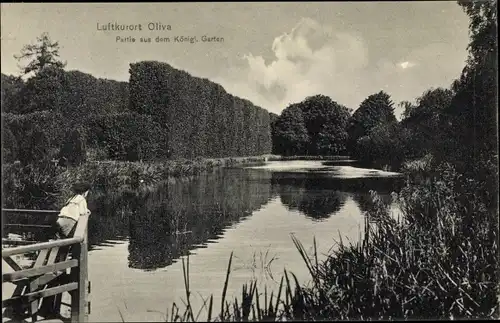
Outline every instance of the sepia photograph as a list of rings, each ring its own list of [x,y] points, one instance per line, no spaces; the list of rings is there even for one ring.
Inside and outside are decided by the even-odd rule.
[[[2,322],[161,322],[490,320],[500,319],[499,214],[498,189],[498,51],[497,0],[418,1],[67,3],[1,3],[2,299]]]

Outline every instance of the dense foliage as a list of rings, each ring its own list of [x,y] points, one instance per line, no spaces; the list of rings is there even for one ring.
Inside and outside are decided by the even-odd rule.
[[[76,128],[67,132],[65,140],[63,144],[59,153],[60,164],[64,166],[73,166],[80,165],[86,161],[86,149],[82,132]]]
[[[30,144],[34,128],[38,126],[46,138],[45,143],[46,160],[68,158],[70,151],[82,151],[83,146],[90,159],[139,160],[151,160],[162,158],[224,157],[229,156],[257,155],[271,152],[269,112],[254,106],[249,102],[227,94],[222,87],[207,80],[195,78],[184,72],[168,68],[176,82],[151,82],[154,78],[145,78],[141,84],[135,82],[137,75],[131,75],[134,96],[129,109],[129,87],[127,83],[100,79],[78,71],[67,71],[49,66],[42,69],[26,81],[16,77],[2,75],[2,121],[10,130],[6,135],[5,158],[12,161],[17,158],[25,164],[41,156],[30,156],[32,150]],[[76,164],[86,161],[86,156],[81,156]],[[79,135],[69,136],[74,129],[78,129]],[[159,89],[158,84],[165,84],[166,88]],[[140,85],[147,91],[141,94]],[[167,67],[159,63],[160,69]],[[177,82],[180,77],[183,81]]]
[[[347,135],[346,129],[350,115],[348,109],[327,97],[323,95],[317,95],[307,98],[302,102],[290,105],[282,113],[272,124],[274,152],[279,154],[288,155],[335,155],[344,153],[346,149]]]
[[[273,124],[273,143],[275,147],[275,152],[285,155],[301,155],[306,149],[309,140],[309,136],[305,124],[302,109],[296,104],[290,106],[284,110],[277,120]]]
[[[2,118],[5,125],[10,128],[16,140],[19,152],[18,159],[24,163],[28,163],[30,159],[38,159],[31,156],[29,143],[31,130],[38,126],[47,138],[47,152],[46,159],[59,158],[67,153],[58,151],[65,145],[66,151],[70,144],[68,135],[75,128],[81,129],[81,139],[85,146],[87,139],[85,135],[94,131],[89,125],[88,120],[100,116],[119,113],[126,113],[128,109],[128,88],[127,83],[98,79],[90,75],[75,71],[66,72],[60,68],[46,67],[25,82],[19,78],[9,77],[2,74],[2,90],[6,90],[2,97]],[[105,146],[103,142],[98,143],[94,142],[92,148]],[[74,145],[80,145],[79,141],[73,141]]]
[[[5,126],[3,130],[2,139],[2,157],[4,162],[10,163],[14,162],[17,158],[18,154],[18,146],[17,141],[11,130],[7,127]]]
[[[382,91],[380,92],[369,96],[362,102],[357,110],[353,114],[349,124],[349,144],[353,153],[356,155],[359,151],[356,146],[358,140],[364,136],[368,136],[374,128],[381,124],[397,121],[394,115],[393,103],[388,94]]]
[[[73,122],[78,122],[81,117],[90,114],[124,112],[128,111],[128,83],[94,78],[96,77],[77,71],[66,71],[57,68],[47,67],[24,82],[18,78],[2,75],[2,91],[6,92],[2,96],[5,100],[2,105],[3,112],[22,114],[41,111],[59,112]]]
[[[2,112],[15,112],[19,108],[19,104],[18,100],[22,97],[18,94],[24,87],[24,82],[20,77],[16,77],[11,75],[8,76],[2,73],[0,74],[1,90],[1,102]]]
[[[186,72],[175,69],[165,63],[147,61],[130,65],[130,108],[137,113],[150,116],[163,127],[167,137],[168,147],[172,158],[217,157],[261,155],[271,152],[271,142],[269,113],[265,110],[255,106],[251,102],[230,95],[219,85],[208,80],[194,77]]]
[[[159,123],[152,120],[152,117],[135,113],[127,113],[125,114],[107,114],[91,117],[86,120],[88,128],[93,130],[87,133],[87,143],[93,147],[100,147],[109,159],[134,161],[141,160],[154,160],[166,155],[166,143],[164,130]]]

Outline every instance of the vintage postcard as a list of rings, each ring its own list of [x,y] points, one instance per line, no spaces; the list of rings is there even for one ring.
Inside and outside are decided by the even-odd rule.
[[[498,81],[497,0],[457,1],[214,2],[124,3],[1,3],[2,223],[2,322],[151,322],[190,321],[425,320],[492,319],[499,318],[498,213]]]

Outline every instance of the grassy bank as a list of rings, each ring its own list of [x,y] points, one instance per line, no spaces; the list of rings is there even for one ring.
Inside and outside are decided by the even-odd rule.
[[[4,198],[3,207],[44,209],[57,208],[70,194],[70,186],[77,181],[87,181],[93,184],[94,192],[112,190],[116,192],[126,188],[138,189],[155,185],[165,180],[169,177],[178,177],[191,176],[223,167],[230,167],[240,165],[258,164],[264,162],[270,155],[263,156],[235,157],[212,159],[198,158],[194,160],[170,160],[162,162],[133,162],[111,161],[91,161],[76,167],[60,167],[49,162],[34,164],[22,165],[18,163],[2,165]]]
[[[402,207],[402,217],[397,221],[388,216],[387,206],[373,193],[373,206],[366,214],[367,219],[363,240],[346,246],[341,240],[324,262],[318,262],[317,258],[309,259],[300,241],[292,240],[311,274],[311,282],[298,282],[292,272],[285,272],[277,293],[269,295],[258,290],[254,281],[242,287],[241,299],[225,299],[227,284],[232,269],[229,262],[225,286],[221,286],[222,294],[221,312],[214,310],[213,297],[208,298],[204,308],[192,309],[189,300],[189,271],[185,270],[186,292],[185,306],[181,310],[175,303],[169,316],[169,321],[193,321],[214,319],[218,321],[335,320],[456,319],[491,319],[498,318],[498,229],[498,215],[496,205],[490,205],[481,193],[489,188],[482,183],[457,173],[449,164],[432,165],[432,157],[408,163],[403,167],[408,176],[406,185],[399,194],[394,196]],[[376,219],[375,224],[370,223],[370,219]]]
[[[70,194],[70,188],[72,183],[83,180],[92,183],[94,187],[94,192],[111,190],[119,191],[125,188],[139,189],[153,186],[169,177],[178,177],[191,176],[223,167],[229,167],[262,163],[266,161],[293,160],[301,159],[312,160],[339,160],[348,159],[348,156],[294,156],[262,155],[258,156],[218,158],[199,158],[192,160],[183,159],[151,162],[101,161],[89,161],[77,167],[60,167],[50,162],[35,163],[24,165],[17,163],[6,163],[2,165],[4,198],[3,203],[4,207],[44,209],[57,208]]]
[[[177,177],[190,176],[223,167],[228,167],[240,165],[245,165],[261,163],[265,161],[265,156],[254,156],[250,157],[236,157],[213,159],[208,159],[198,158],[194,160],[181,159],[162,162],[127,162],[109,161],[93,162],[87,163],[79,167],[68,169],[60,175],[66,183],[71,183],[76,180],[81,179],[92,182],[96,186],[105,188],[109,187],[113,187],[117,188],[131,185],[146,186],[160,182],[164,180],[168,177]]]

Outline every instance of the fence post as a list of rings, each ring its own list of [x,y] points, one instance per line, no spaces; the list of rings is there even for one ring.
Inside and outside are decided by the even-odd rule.
[[[73,292],[71,303],[71,323],[88,322],[88,316],[86,312],[87,304],[87,298],[88,264],[87,258],[88,256],[88,250],[87,227],[85,229],[82,242],[78,245],[75,255],[78,259],[78,265],[75,269],[75,274],[73,277],[77,278],[78,285],[78,289]]]
[[[78,305],[79,311],[79,322],[87,322],[88,320],[87,308],[88,280],[88,230],[89,229],[85,228],[83,240],[81,244],[80,262],[79,285],[78,294],[79,292],[79,301]]]

